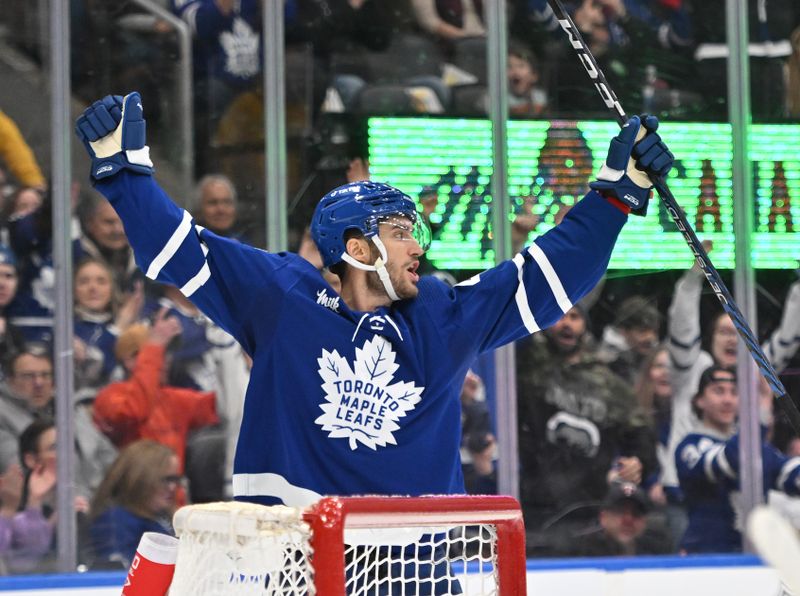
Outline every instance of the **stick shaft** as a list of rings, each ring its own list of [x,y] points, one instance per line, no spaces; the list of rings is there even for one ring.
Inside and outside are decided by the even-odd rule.
[[[795,432],[800,434],[800,412],[786,390],[773,366],[765,355],[742,313],[689,223],[663,178],[653,177],[654,186],[672,219],[694,255],[697,262],[726,313],[730,316],[741,338],[757,365],[759,370],[770,386],[779,405],[787,416]],[[606,106],[613,112],[618,123],[623,126],[628,118],[617,97],[577,28],[560,0],[547,0],[550,6]]]

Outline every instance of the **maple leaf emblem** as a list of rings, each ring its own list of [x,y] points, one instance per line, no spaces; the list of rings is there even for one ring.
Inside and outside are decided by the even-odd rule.
[[[319,406],[325,412],[314,421],[332,438],[348,438],[350,449],[355,450],[360,443],[374,450],[389,444],[397,445],[393,432],[400,428],[399,420],[408,414],[420,400],[424,387],[416,387],[413,382],[394,381],[394,374],[399,367],[390,343],[381,336],[376,336],[365,342],[362,348],[356,348],[356,356],[353,368],[335,349],[331,353],[323,348],[322,357],[318,358],[319,372],[326,401]]]
[[[260,69],[259,56],[259,37],[246,21],[237,16],[234,19],[231,31],[227,31],[220,34],[219,41],[225,55],[225,70],[237,77],[244,78],[253,76],[259,73]]]

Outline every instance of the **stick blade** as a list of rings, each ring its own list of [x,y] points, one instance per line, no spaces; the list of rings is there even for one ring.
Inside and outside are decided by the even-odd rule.
[[[790,522],[773,508],[765,505],[760,505],[754,509],[748,518],[746,531],[758,554],[769,566],[775,569],[790,595],[800,595],[800,535]]]

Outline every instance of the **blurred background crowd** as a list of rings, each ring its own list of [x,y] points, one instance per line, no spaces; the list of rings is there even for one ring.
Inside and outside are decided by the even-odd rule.
[[[76,477],[57,478],[53,353],[54,274],[46,76],[48,48],[44,3],[5,0],[0,20],[0,422],[0,572],[29,573],[55,569],[56,483],[74,482],[80,564],[91,569],[127,568],[142,531],[171,532],[170,515],[179,505],[228,499],[233,452],[251,362],[232,338],[202,315],[176,288],[151,284],[136,267],[120,219],[89,183],[85,161],[75,159],[71,226],[74,299],[74,404]],[[615,270],[557,324],[516,345],[519,492],[526,519],[529,556],[586,556],[741,551],[737,511],[738,447],[737,333],[696,266],[682,270]],[[159,178],[201,225],[221,235],[265,247],[262,0],[70,0],[72,112],[109,92],[141,91]],[[364,121],[368,115],[485,118],[489,111],[485,3],[478,0],[284,0],[288,246],[323,268],[306,228],[317,199],[335,185],[371,177]],[[565,3],[622,102],[632,112],[653,112],[665,121],[727,122],[728,118],[725,13],[723,0],[578,0]],[[607,113],[545,0],[508,0],[508,115],[514,119],[608,119]],[[751,116],[755,123],[797,123],[800,118],[800,6],[793,0],[750,1]],[[469,493],[486,494],[498,491],[495,367],[490,355],[476,363],[462,385],[464,474]],[[757,270],[758,337],[791,393],[800,396],[796,354],[800,341],[800,287],[792,269]],[[800,523],[798,440],[774,405],[771,389],[763,382],[757,387],[765,483],[770,499]],[[516,213],[511,229],[516,250],[534,233],[538,217],[524,208]],[[429,261],[426,270],[453,284],[476,273],[469,269],[438,269]],[[436,229],[437,193],[419,193],[421,210]],[[782,213],[784,229],[791,232],[790,183]]]

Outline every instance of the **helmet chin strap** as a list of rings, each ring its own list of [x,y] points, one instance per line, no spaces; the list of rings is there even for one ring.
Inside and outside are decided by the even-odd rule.
[[[392,301],[396,301],[400,300],[393,287],[387,270],[385,264],[387,260],[387,250],[377,234],[370,237],[378,249],[380,256],[376,261],[374,265],[367,265],[358,261],[345,252],[342,256],[342,260],[356,268],[366,271],[376,271],[389,297]]]

